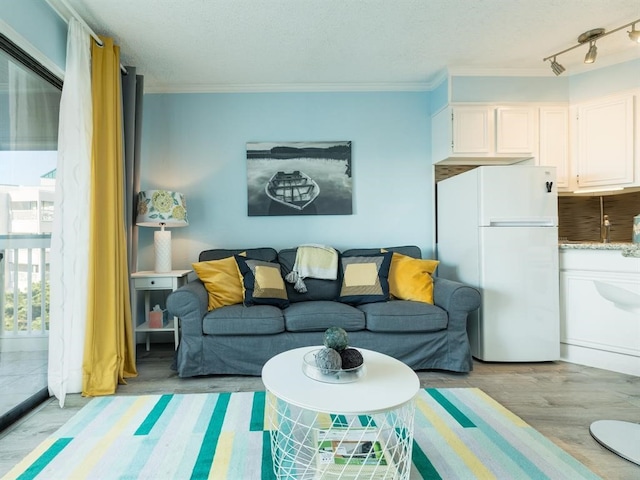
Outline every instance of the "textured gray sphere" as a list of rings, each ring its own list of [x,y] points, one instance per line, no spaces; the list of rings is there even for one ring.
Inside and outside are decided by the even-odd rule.
[[[330,371],[339,370],[342,368],[342,362],[340,354],[335,350],[331,348],[323,348],[316,353],[315,358],[316,366],[320,369],[323,374],[328,374],[333,372]]]
[[[350,369],[358,367],[362,365],[364,361],[361,353],[357,349],[353,348],[347,348],[340,352],[342,363],[342,369]]]
[[[339,352],[347,348],[348,342],[348,337],[347,332],[343,329],[339,327],[329,327],[324,333],[324,347],[331,348]]]

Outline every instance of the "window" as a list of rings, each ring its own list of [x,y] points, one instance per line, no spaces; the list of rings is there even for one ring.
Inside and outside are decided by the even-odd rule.
[[[0,353],[1,371],[12,373],[10,378],[18,379],[21,388],[14,388],[9,379],[0,378],[5,387],[22,394],[0,397],[0,430],[26,410],[25,405],[31,405],[48,397],[46,381],[49,320],[49,251],[54,210],[55,174],[56,169],[58,121],[62,82],[8,39],[0,34]]]

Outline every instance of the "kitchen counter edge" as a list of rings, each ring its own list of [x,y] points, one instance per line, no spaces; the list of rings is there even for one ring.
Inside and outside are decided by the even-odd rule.
[[[640,244],[629,242],[614,242],[610,243],[592,242],[559,242],[559,248],[567,250],[621,250],[622,256],[629,257],[640,257]]]

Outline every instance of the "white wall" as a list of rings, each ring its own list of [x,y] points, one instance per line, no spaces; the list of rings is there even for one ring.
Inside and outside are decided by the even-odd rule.
[[[202,250],[210,248],[241,248],[269,246],[279,249],[306,243],[329,244],[341,250],[352,247],[377,247],[412,244],[418,245],[426,256],[432,252],[432,169],[429,161],[430,143],[430,121],[428,111],[428,92],[358,93],[153,94],[144,96],[141,176],[141,189],[164,188],[184,192],[187,198],[190,226],[173,230],[173,268],[188,268]],[[246,168],[246,143],[254,141],[352,141],[353,215],[251,217],[247,215]],[[138,269],[153,269],[153,229],[140,228]]]

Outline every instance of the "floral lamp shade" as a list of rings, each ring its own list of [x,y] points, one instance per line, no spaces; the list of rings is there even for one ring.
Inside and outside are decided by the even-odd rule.
[[[182,227],[188,225],[188,220],[185,196],[181,193],[164,190],[151,190],[149,191],[143,191],[138,194],[138,203],[136,224],[139,226],[154,227],[163,225],[167,227]]]
[[[136,225],[150,227],[158,227],[162,229],[154,232],[155,265],[155,273],[166,273],[171,272],[171,232],[164,227],[182,227],[188,225],[188,221],[185,197],[182,193],[160,190],[151,190],[138,193],[138,203]]]

